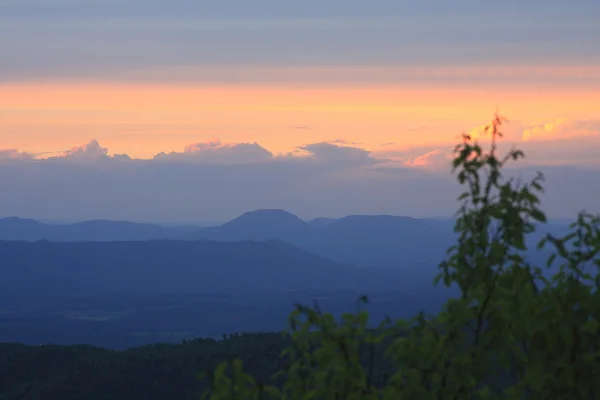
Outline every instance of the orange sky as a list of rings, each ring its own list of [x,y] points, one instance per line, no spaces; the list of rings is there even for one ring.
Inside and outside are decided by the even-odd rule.
[[[521,165],[549,168],[560,183],[548,191],[550,214],[561,215],[582,208],[597,208],[600,142],[600,35],[599,0],[526,2],[514,0],[491,2],[432,0],[414,2],[347,0],[276,2],[269,0],[246,1],[180,0],[161,2],[143,0],[77,1],[49,0],[11,0],[0,5],[0,185],[5,191],[0,205],[3,213],[37,218],[158,220],[169,221],[228,219],[254,208],[283,208],[307,217],[373,213],[404,215],[447,215],[454,211],[454,193],[440,198],[441,181],[448,182],[451,151],[463,132],[473,132],[489,122],[497,111],[509,120],[501,147],[515,144],[528,155]],[[126,157],[106,158],[124,153],[133,158],[150,158],[162,152],[175,153],[154,162],[129,162]],[[270,156],[297,150],[304,159]],[[55,155],[64,156],[56,162],[34,161]]]
[[[342,139],[373,151],[396,148],[427,152],[453,144],[459,134],[487,123],[498,109],[520,130],[560,119],[570,121],[560,129],[573,128],[597,132],[600,112],[600,55],[596,38],[600,36],[598,0],[584,0],[572,4],[557,0],[544,1],[544,6],[508,0],[501,3],[434,0],[411,2],[380,0],[375,6],[362,0],[329,0],[325,2],[299,2],[182,0],[166,3],[137,0],[94,1],[94,7],[77,1],[64,8],[63,0],[14,0],[3,6],[0,18],[0,94],[0,150],[16,149],[32,153],[61,152],[96,140],[112,154],[126,153],[133,157],[151,157],[160,152],[182,151],[189,144],[218,140],[223,143],[256,142],[274,153],[287,152],[305,144]]]
[[[437,84],[411,83],[323,85],[255,84],[223,85],[187,84],[43,83],[0,84],[0,148],[14,148],[31,152],[62,151],[97,138],[111,153],[126,153],[133,157],[150,157],[161,151],[181,151],[187,144],[218,139],[224,142],[257,142],[275,153],[289,151],[302,144],[338,139],[361,143],[361,147],[377,151],[383,143],[394,142],[397,148],[444,145],[453,142],[459,133],[488,121],[497,108],[511,119],[534,125],[559,118],[584,120],[597,118],[600,107],[600,91],[597,86],[505,83],[494,82],[487,84]]]

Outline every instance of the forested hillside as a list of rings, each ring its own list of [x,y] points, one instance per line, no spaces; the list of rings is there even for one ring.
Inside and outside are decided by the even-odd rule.
[[[26,346],[18,344],[0,344],[0,400],[42,399],[46,400],[95,399],[131,400],[135,399],[160,400],[198,399],[200,393],[209,388],[209,379],[201,379],[200,374],[212,372],[220,362],[240,359],[256,379],[266,384],[271,383],[279,386],[283,383],[281,379],[273,379],[272,375],[287,365],[286,359],[281,357],[281,352],[293,342],[281,333],[245,333],[224,336],[221,340],[207,339],[196,339],[177,344],[157,344],[117,351],[84,345],[58,346]],[[386,341],[371,349],[364,347],[361,352],[362,364],[367,368],[371,368],[373,383],[379,385],[384,384],[394,373],[393,365],[384,355],[385,348],[393,341],[389,337]],[[498,380],[494,383],[499,386],[506,383]]]
[[[197,399],[202,390],[207,388],[207,382],[198,380],[198,374],[215,368],[219,362],[241,357],[250,368],[265,379],[283,365],[279,354],[288,343],[281,334],[247,334],[220,341],[210,339],[189,341],[178,345],[159,344],[130,349],[125,351],[114,351],[83,345],[61,346],[27,346],[16,344],[0,344],[0,400],[40,399],[49,400],[84,399],[112,399],[116,400],[151,399]]]

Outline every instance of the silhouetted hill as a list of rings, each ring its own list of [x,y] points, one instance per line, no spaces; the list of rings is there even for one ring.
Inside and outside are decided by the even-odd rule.
[[[123,348],[161,341],[170,342],[240,331],[284,330],[289,312],[298,301],[308,305],[317,298],[325,309],[337,315],[354,310],[358,296],[368,294],[372,300],[370,307],[376,324],[387,315],[409,317],[420,311],[435,312],[450,293],[443,290],[432,291],[431,282],[436,268],[425,269],[421,275],[404,271],[349,266],[312,254],[283,241],[252,242],[164,241],[97,242],[0,241],[0,276],[0,342],[45,343],[63,344],[86,343],[115,348]]]
[[[558,219],[553,219],[544,224],[537,225],[536,231],[529,235],[529,242],[534,248],[538,241],[547,234],[551,234],[557,236],[563,236],[568,234],[569,230],[569,224],[574,220]],[[420,220],[444,232],[451,233],[455,236],[454,229],[456,219],[452,218],[421,218]]]
[[[391,281],[397,281],[389,271],[372,271],[340,264],[282,243],[245,241],[232,243],[204,241],[86,242],[63,243],[40,241],[34,243],[0,241],[0,251],[2,255],[0,288],[3,293],[24,293],[39,294],[45,292],[55,293],[69,289],[87,292],[115,292],[139,294],[222,292],[235,292],[260,289],[290,289],[309,288],[369,290],[394,287]]]
[[[263,209],[248,212],[222,225],[203,229],[199,232],[194,234],[195,237],[221,241],[258,240],[281,240],[293,243],[297,243],[306,239],[313,234],[314,230],[311,226],[293,214],[283,210]]]
[[[456,220],[455,218],[421,218],[418,220],[447,233],[454,233],[454,228]]]
[[[445,233],[414,218],[385,215],[371,216],[354,215],[345,217],[319,229],[316,238],[306,245],[306,249],[337,261],[356,265],[403,269],[423,267],[429,269],[435,267],[442,259],[445,251],[452,243],[452,237]]]
[[[331,224],[336,222],[339,219],[330,218],[321,217],[308,221],[308,224],[316,228],[320,228],[331,225]]]
[[[53,235],[52,230],[52,226],[30,219],[25,219],[14,217],[0,218],[0,240],[21,240],[34,241],[43,239],[50,235]]]
[[[277,210],[261,210],[246,214],[222,226],[200,230],[188,237],[196,239],[200,238],[221,241],[235,241],[247,239],[258,240],[276,239],[285,241],[310,252],[329,258],[335,261],[361,266],[393,268],[435,267],[452,241],[452,236],[424,222],[411,218],[385,215],[373,216],[350,216],[339,219],[320,219],[307,223],[290,213]]]
[[[25,240],[29,241],[44,240],[63,242],[90,241],[140,241],[158,239],[197,240],[207,240],[227,242],[249,240],[263,241],[268,240],[284,241],[312,253],[341,263],[362,266],[401,269],[432,269],[444,257],[446,249],[457,239],[453,230],[454,218],[425,218],[419,219],[386,215],[372,216],[349,216],[341,219],[319,218],[306,223],[294,215],[284,210],[255,210],[222,225],[201,229],[190,227],[163,227],[158,225],[110,221],[90,221],[74,224],[58,225],[46,224],[32,220],[16,218],[7,218],[0,220],[0,240]],[[567,225],[558,223],[539,226],[539,231],[531,235],[527,241],[531,250],[546,233],[564,235],[567,231]],[[534,261],[542,260],[547,254],[531,254]]]
[[[172,237],[177,234],[177,230],[151,224],[120,221],[114,221],[96,220],[70,224],[58,225],[42,223],[34,220],[14,217],[0,219],[0,240],[18,240],[33,241],[42,240],[67,242],[74,241],[121,241],[162,239]]]
[[[263,209],[246,213],[222,225],[201,229],[170,227],[130,222],[97,220],[71,224],[58,225],[41,223],[33,220],[17,218],[0,219],[0,240],[19,240],[32,241],[43,240],[59,242],[98,241],[140,241],[162,239],[232,241],[254,240],[258,241],[273,240],[284,241],[308,251],[335,261],[363,266],[402,267],[427,265],[431,266],[437,264],[445,249],[451,244],[448,232],[441,232],[429,223],[406,217],[384,216],[350,216],[340,219],[318,218],[307,223],[293,214],[283,210]]]

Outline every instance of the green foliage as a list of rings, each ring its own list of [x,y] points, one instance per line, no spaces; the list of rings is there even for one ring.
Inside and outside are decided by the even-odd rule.
[[[197,371],[212,370],[222,361],[240,358],[256,378],[265,379],[285,365],[278,355],[291,343],[279,333],[246,333],[227,335],[223,340],[195,339],[176,344],[156,344],[116,351],[85,345],[55,345],[29,346],[18,344],[0,343],[0,400],[102,400],[106,399],[119,400],[143,399],[148,400],[180,399],[185,400],[198,399],[198,394],[208,388],[208,382],[197,380]]]
[[[524,258],[526,235],[534,231],[537,224],[546,222],[546,217],[539,207],[543,176],[539,174],[527,184],[504,176],[502,167],[525,156],[522,152],[513,148],[503,157],[498,156],[497,144],[503,119],[496,116],[487,129],[491,144],[485,152],[478,142],[465,135],[461,144],[456,147],[453,167],[459,182],[467,189],[459,197],[460,204],[455,230],[458,234],[457,243],[449,249],[434,283],[460,287],[460,296],[449,300],[438,315],[429,317],[421,314],[408,321],[385,322],[377,329],[368,329],[368,313],[345,314],[340,321],[314,307],[297,306],[290,316],[291,345],[281,353],[287,364],[274,378],[271,386],[260,383],[244,372],[241,362],[222,363],[211,377],[212,387],[203,395],[205,399],[510,399],[600,399],[600,290],[600,218],[582,211],[571,227],[572,233],[561,239],[548,235],[537,247],[552,245],[556,251],[544,266],[532,265]],[[394,371],[383,380],[374,364],[376,348],[386,346],[385,354]],[[558,262],[558,270],[550,277],[549,270]]]

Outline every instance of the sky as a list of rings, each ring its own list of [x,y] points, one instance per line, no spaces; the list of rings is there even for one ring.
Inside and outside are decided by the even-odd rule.
[[[463,131],[476,133],[498,111],[509,119],[503,143],[522,147],[529,157],[516,168],[525,175],[541,168],[549,178],[543,205],[552,216],[568,217],[581,208],[600,212],[596,199],[600,196],[600,29],[600,3],[596,0],[503,1],[499,2],[427,0],[412,1],[312,0],[297,1],[237,0],[0,0],[0,147],[0,215],[60,220],[119,219],[146,221],[222,221],[256,208],[284,208],[306,218],[356,213],[425,216],[452,215],[459,188],[449,171],[451,151]]]

